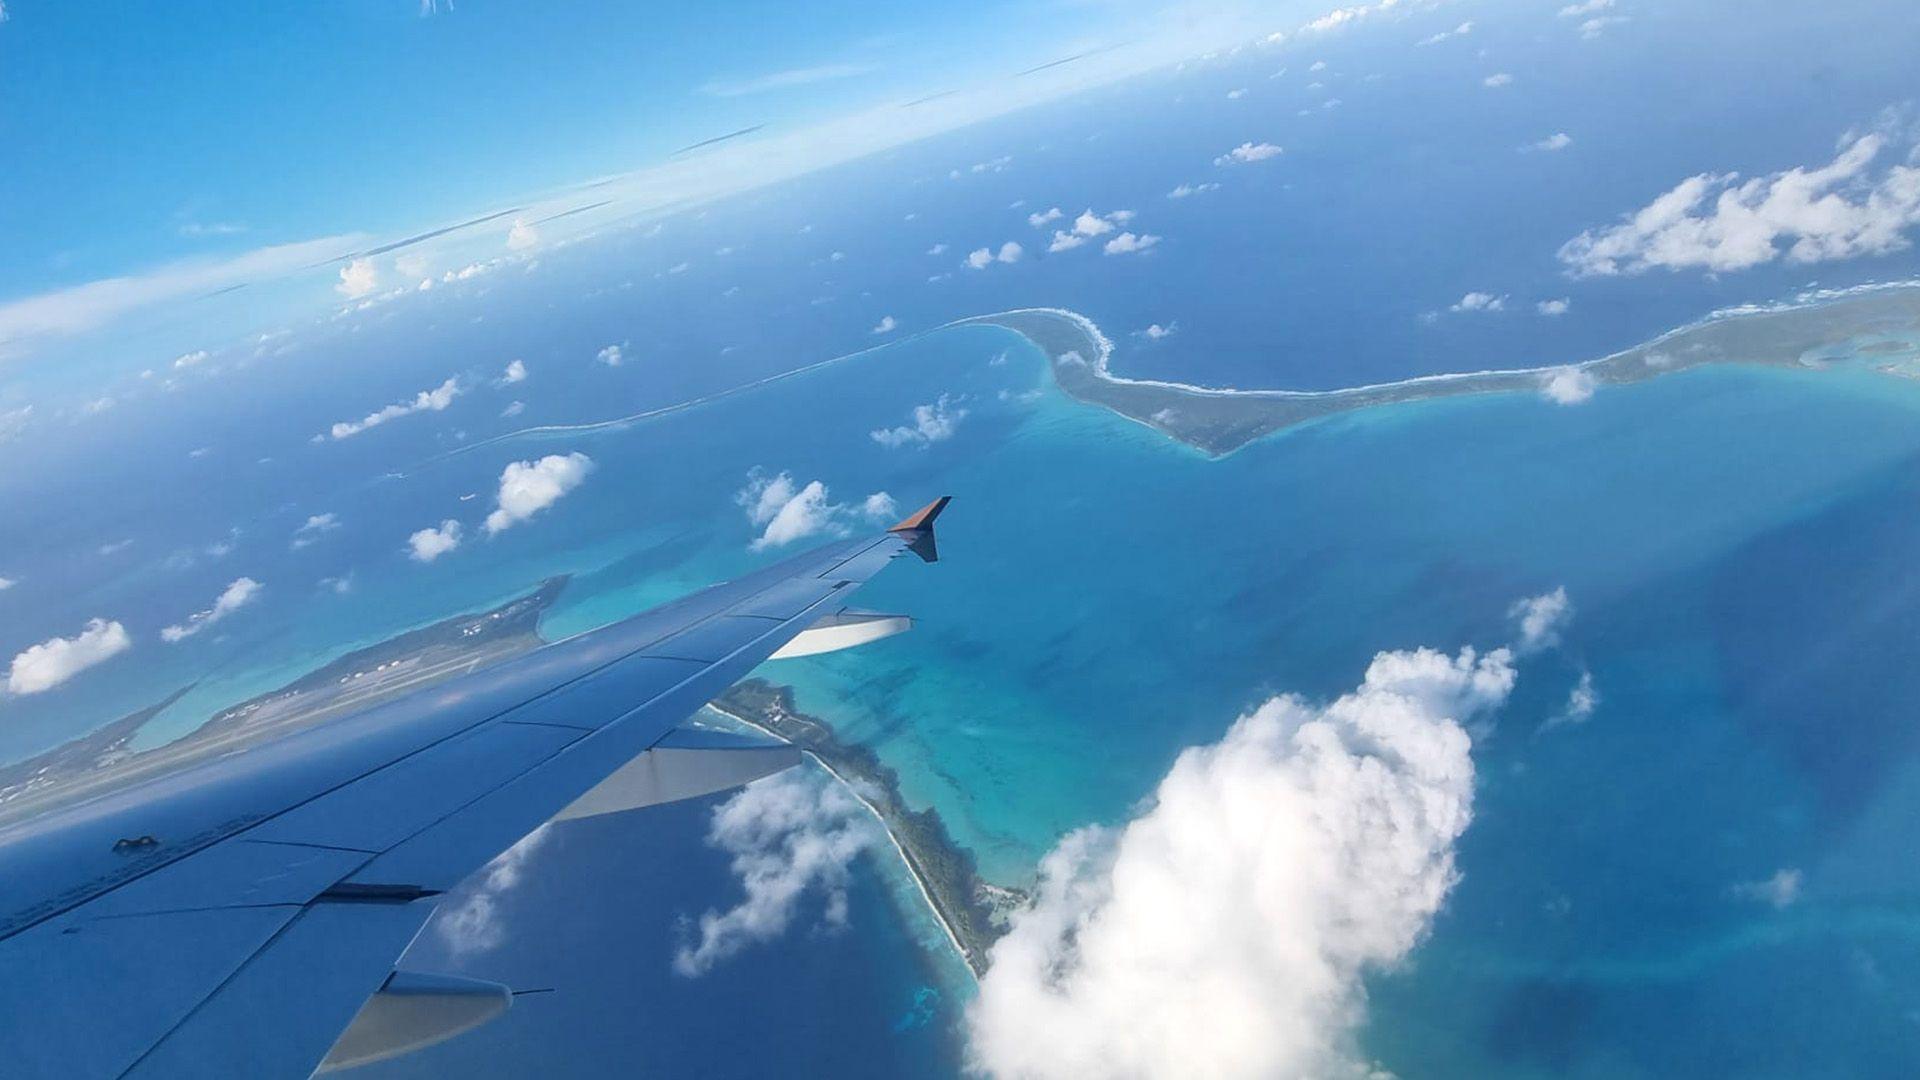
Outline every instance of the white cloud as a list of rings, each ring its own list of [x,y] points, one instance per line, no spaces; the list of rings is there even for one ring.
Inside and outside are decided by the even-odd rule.
[[[611,344],[600,349],[595,356],[596,361],[609,367],[619,367],[624,361],[623,345],[618,344]]]
[[[445,410],[462,391],[455,377],[450,377],[437,387],[421,391],[410,401],[391,404],[357,421],[344,421],[333,424],[328,434],[333,440],[342,440],[395,419],[420,412]]]
[[[177,370],[182,370],[199,365],[207,360],[211,354],[206,350],[202,349],[189,352],[176,357],[172,363],[172,367]]]
[[[17,584],[17,580],[0,576],[0,591],[4,591],[13,587]]]
[[[1563,585],[1550,592],[1522,599],[1514,603],[1509,611],[1509,616],[1517,625],[1520,635],[1515,647],[1523,655],[1558,645],[1561,633],[1572,618],[1573,608],[1569,597]]]
[[[708,82],[699,88],[701,93],[718,97],[739,97],[827,81],[857,77],[873,70],[872,64],[836,63],[782,70],[759,76],[740,80],[717,80]]]
[[[309,516],[304,523],[295,530],[290,546],[296,550],[306,547],[317,541],[321,535],[335,530],[341,526],[336,515],[333,511]]]
[[[891,497],[880,491],[868,496],[857,509],[831,502],[827,487],[818,479],[800,487],[786,471],[771,475],[756,467],[749,472],[747,484],[733,497],[755,527],[763,527],[761,534],[748,546],[755,551],[786,545],[817,534],[843,532],[845,520],[857,514],[873,517],[890,517],[894,511]]]
[[[1528,145],[1527,149],[1539,151],[1552,152],[1562,150],[1573,144],[1573,138],[1565,132],[1557,132]]]
[[[1104,245],[1103,253],[1109,256],[1132,253],[1143,252],[1157,244],[1162,237],[1148,234],[1136,234],[1130,231],[1122,233],[1110,240]]]
[[[843,926],[847,918],[849,867],[854,858],[878,841],[880,832],[853,794],[811,769],[794,769],[751,784],[713,810],[707,843],[732,855],[731,868],[740,878],[746,896],[725,913],[709,909],[698,919],[698,941],[684,943],[675,951],[674,971],[695,978],[754,943],[773,940],[787,929],[802,898],[813,890],[825,893],[823,920],[830,926]]]
[[[1050,254],[1073,249],[1086,243],[1086,237],[1072,232],[1056,230],[1047,250]]]
[[[1181,199],[1218,189],[1220,185],[1216,182],[1206,182],[1201,184],[1182,183],[1167,193],[1167,199]]]
[[[938,256],[943,254],[950,249],[946,243],[936,243],[927,250],[927,254],[931,256]]]
[[[1467,35],[1472,32],[1475,24],[1471,21],[1464,21],[1451,30],[1441,31],[1417,42],[1418,46],[1427,46],[1437,44],[1453,38]]]
[[[1135,333],[1139,336],[1155,341],[1163,340],[1174,335],[1177,331],[1177,323],[1170,322],[1164,325],[1155,323]]]
[[[424,563],[433,561],[457,548],[461,541],[462,527],[456,519],[445,519],[438,528],[424,528],[409,535],[408,544],[411,558]]]
[[[1698,174],[1687,179],[1614,225],[1584,232],[1562,246],[1557,255],[1573,276],[1633,274],[1656,268],[1734,272],[1771,262],[1784,255],[1788,261],[1807,264],[1889,253],[1910,246],[1905,231],[1920,221],[1920,164],[1895,164],[1877,173],[1871,166],[1887,144],[1884,135],[1873,133],[1846,140],[1832,162],[1813,168],[1799,167],[1740,182],[1736,174]]]
[[[1760,881],[1736,884],[1730,890],[1736,898],[1764,902],[1778,909],[1784,909],[1797,901],[1801,894],[1804,878],[1803,872],[1796,868],[1782,868],[1766,879]]]
[[[1504,310],[1506,296],[1477,291],[1472,291],[1465,294],[1460,300],[1449,307],[1449,311],[1457,313],[1482,312],[1498,312]]]
[[[1215,166],[1223,166],[1264,161],[1280,155],[1284,152],[1282,148],[1270,143],[1244,142],[1238,146],[1214,159]]]
[[[506,244],[511,251],[523,251],[539,245],[540,237],[536,228],[522,219],[516,218],[507,235]]]
[[[1601,701],[1591,671],[1583,671],[1574,687],[1570,690],[1567,701],[1562,710],[1542,723],[1540,730],[1544,732],[1555,728],[1580,724],[1590,719]]]
[[[528,520],[538,512],[550,506],[583,483],[594,467],[592,460],[584,453],[575,452],[565,455],[550,455],[534,461],[509,462],[501,474],[497,496],[497,507],[485,520],[485,530],[491,535]]]
[[[1237,88],[1227,92],[1226,97],[1229,100],[1238,100],[1244,97],[1247,92],[1245,88]]]
[[[1508,73],[1502,72],[1487,76],[1482,81],[1484,86],[1490,88],[1499,88],[1511,85],[1514,77]]]
[[[523,361],[519,359],[514,359],[507,365],[498,381],[499,385],[510,385],[524,381],[527,377],[527,370]]]
[[[1564,18],[1575,18],[1589,15],[1609,9],[1613,7],[1615,0],[1583,0],[1583,2],[1573,3],[1559,9],[1558,16]]]
[[[1570,298],[1558,298],[1539,301],[1535,306],[1538,313],[1545,316],[1560,316],[1566,314],[1570,309],[1571,303]]]
[[[1309,66],[1308,70],[1311,74],[1326,70],[1328,66],[1324,60],[1316,60]]]
[[[1419,943],[1458,877],[1453,846],[1471,821],[1475,771],[1465,722],[1505,702],[1516,678],[1507,651],[1452,656],[1424,649],[1378,654],[1357,689],[1324,706],[1284,695],[1239,718],[1218,743],[1183,751],[1140,815],[1120,829],[1086,828],[1068,835],[1042,863],[1036,894],[995,947],[967,1017],[971,1065],[986,1074],[1028,1078],[1203,1076],[1216,1078],[1367,1075],[1366,1063],[1351,1059],[1352,1035],[1365,1020],[1365,975],[1401,964]]]
[[[1117,226],[1113,221],[1106,217],[1088,209],[1076,218],[1073,224],[1073,232],[1084,237],[1096,237],[1113,231]]]
[[[160,631],[161,639],[168,643],[175,643],[190,637],[219,622],[251,603],[258,597],[262,587],[258,582],[248,577],[241,577],[229,584],[216,599],[210,608],[193,613],[181,623],[167,626]]]
[[[483,869],[471,891],[436,913],[434,925],[443,942],[456,954],[462,955],[490,951],[505,943],[506,929],[499,914],[500,898],[519,884],[533,855],[545,842],[551,831],[551,824],[543,824],[490,862]]]
[[[1597,380],[1583,368],[1576,366],[1566,366],[1554,370],[1544,379],[1541,389],[1543,395],[1549,400],[1560,405],[1573,405],[1583,403],[1592,397],[1597,387]]]
[[[8,692],[20,695],[39,693],[60,685],[83,671],[107,660],[131,647],[131,639],[121,622],[95,618],[90,620],[80,633],[70,638],[56,637],[32,646],[15,656],[8,672]]]
[[[1043,212],[1030,213],[1027,217],[1028,223],[1032,226],[1038,228],[1063,217],[1064,213],[1059,207],[1055,206]]]
[[[968,414],[966,409],[957,407],[948,395],[942,394],[934,403],[915,406],[911,411],[909,424],[870,432],[870,438],[884,446],[893,447],[913,445],[922,447],[951,438],[960,422]]]
[[[509,418],[520,415],[526,408],[524,401],[516,400],[511,402],[503,408],[500,414],[501,418]]]
[[[888,493],[883,491],[870,494],[862,503],[860,511],[863,516],[874,521],[890,521],[900,517],[896,500]]]
[[[897,323],[893,315],[886,315],[872,328],[871,333],[877,335],[890,333],[897,327]]]
[[[359,258],[351,261],[339,270],[339,280],[335,287],[336,291],[348,299],[358,299],[366,296],[377,290],[379,278],[377,271],[371,258]]]
[[[1592,39],[1600,37],[1609,27],[1626,23],[1630,21],[1626,16],[1603,16],[1589,19],[1581,23],[1579,29],[1582,37],[1586,39]]]
[[[996,262],[1007,264],[1017,262],[1024,253],[1022,246],[1015,241],[1007,241],[1001,245],[997,252],[989,247],[980,248],[970,253],[964,263],[969,268],[978,270],[986,268]]]

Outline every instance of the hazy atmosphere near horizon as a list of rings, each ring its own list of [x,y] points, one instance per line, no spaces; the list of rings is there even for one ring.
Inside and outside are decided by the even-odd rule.
[[[674,5],[367,0],[304,6],[0,1],[0,747],[0,967],[54,964],[53,985],[126,985],[141,1003],[111,1039],[32,1023],[0,990],[0,1043],[45,1046],[47,1075],[184,1075],[160,1047],[103,1067],[143,1023],[180,1044],[258,1022],[211,1005],[264,967],[269,931],[220,971],[165,959],[224,912],[401,906],[418,915],[365,985],[317,973],[263,995],[347,994],[346,1020],[417,973],[512,1005],[343,1075],[1123,1078],[1913,1077],[1920,1065],[1920,467],[1920,7],[1894,0],[1427,0]],[[254,769],[401,736],[351,725],[396,701],[452,709],[557,644],[821,547],[879,536],[925,555],[906,515],[942,495],[937,563],[902,557],[848,603],[913,618],[912,631],[839,651],[767,661],[648,748],[800,746],[800,764],[749,783],[618,813],[535,816],[448,890],[337,873],[289,900],[313,865],[219,864],[233,894],[180,884],[215,851],[291,846],[292,788],[257,784],[192,832],[83,825],[150,798],[213,805]],[[575,718],[560,709],[443,775],[388,783],[371,814],[391,816],[429,786],[484,816]],[[433,868],[393,847],[303,841],[314,859]],[[84,832],[87,855],[46,854]]]

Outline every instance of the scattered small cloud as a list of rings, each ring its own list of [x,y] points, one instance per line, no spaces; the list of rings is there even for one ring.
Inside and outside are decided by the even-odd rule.
[[[870,333],[876,335],[881,335],[890,333],[896,329],[897,323],[893,315],[886,315],[873,327]]]
[[[513,359],[505,368],[497,383],[501,386],[516,384],[524,381],[527,377],[527,369],[522,359]]]
[[[1730,890],[1733,896],[1740,899],[1766,903],[1777,909],[1784,909],[1797,902],[1801,895],[1804,881],[1803,872],[1796,868],[1782,868],[1764,880],[1736,884]]]
[[[484,528],[490,536],[528,520],[581,485],[594,468],[594,462],[584,453],[574,452],[564,455],[549,455],[537,460],[510,462],[501,474],[494,511],[485,519]]]
[[[517,218],[509,230],[506,239],[506,246],[513,251],[524,251],[539,245],[540,237],[536,228],[524,220]]]
[[[1522,149],[1546,152],[1554,152],[1563,150],[1572,145],[1573,141],[1572,137],[1564,132],[1557,132],[1531,143]]]
[[[995,263],[1009,264],[1019,261],[1024,252],[1020,244],[1013,241],[1007,241],[1000,246],[997,252],[987,246],[977,249],[969,254],[964,263],[968,268],[978,270],[984,269]]]
[[[1544,316],[1555,317],[1565,315],[1570,310],[1571,304],[1570,298],[1545,299],[1535,304],[1538,313]]]
[[[846,520],[857,514],[870,516],[883,505],[888,507],[886,517],[892,514],[891,499],[881,492],[869,496],[856,508],[831,502],[827,487],[818,479],[800,487],[785,470],[773,475],[757,467],[749,472],[747,483],[733,499],[745,512],[751,524],[763,530],[749,546],[754,551],[783,546],[814,535],[843,532]]]
[[[420,391],[412,400],[388,405],[357,421],[344,421],[333,424],[327,436],[336,441],[352,437],[374,427],[414,413],[445,410],[462,391],[456,378],[450,377],[436,388]]]
[[[948,395],[943,394],[934,403],[918,405],[911,411],[909,424],[886,429],[878,429],[870,432],[870,438],[886,447],[925,446],[951,438],[955,433],[959,424],[967,415],[967,410],[958,406]]]
[[[1501,88],[1511,85],[1514,80],[1510,73],[1501,72],[1487,76],[1482,81],[1484,86],[1490,88]]]
[[[1465,36],[1472,32],[1475,24],[1471,21],[1464,21],[1452,29],[1438,32],[1417,42],[1417,46],[1428,46],[1438,44],[1453,38]]]
[[[850,866],[856,857],[880,841],[880,831],[859,801],[842,786],[811,769],[792,769],[749,785],[714,810],[707,837],[708,844],[732,855],[731,869],[739,877],[745,896],[728,911],[708,910],[698,918],[697,940],[684,941],[675,952],[674,970],[682,976],[697,977],[753,944],[775,939],[786,931],[803,897],[816,892],[824,896],[822,921],[831,928],[846,925]]]
[[[1562,18],[1578,18],[1595,14],[1612,8],[1616,0],[1583,0],[1583,2],[1572,3],[1559,9],[1558,16]]]
[[[1153,341],[1163,340],[1174,335],[1177,331],[1177,323],[1171,322],[1163,325],[1156,322],[1141,330],[1135,331],[1135,335]]]
[[[131,638],[119,621],[94,618],[75,636],[67,638],[55,637],[30,647],[15,656],[9,668],[7,689],[11,694],[21,695],[40,693],[58,686],[84,671],[108,660],[131,647]]]
[[[1569,692],[1568,699],[1561,711],[1555,714],[1542,723],[1539,730],[1544,732],[1563,727],[1585,723],[1595,712],[1601,700],[1591,672],[1583,670],[1576,684]]]
[[[193,613],[180,623],[167,626],[161,630],[160,637],[166,643],[176,643],[194,635],[226,618],[256,600],[262,588],[260,583],[248,577],[240,577],[229,584],[216,599],[210,608]]]
[[[185,353],[175,358],[172,362],[172,367],[176,370],[183,370],[200,365],[210,358],[210,353],[203,349]]]
[[[1558,645],[1561,634],[1572,618],[1573,608],[1566,589],[1562,586],[1550,592],[1522,599],[1514,603],[1509,610],[1509,618],[1515,622],[1520,635],[1515,647],[1521,655],[1531,654]]]
[[[1244,142],[1226,153],[1215,158],[1213,163],[1217,166],[1225,166],[1260,162],[1279,156],[1284,152],[1282,148],[1274,144],[1264,142],[1258,143]]]
[[[339,528],[341,524],[333,511],[309,516],[304,523],[295,530],[290,545],[295,551],[315,543],[323,535]]]
[[[1221,186],[1216,182],[1206,182],[1198,184],[1183,183],[1168,192],[1166,197],[1170,199],[1183,199],[1196,195],[1216,190]]]
[[[0,575],[0,591],[4,591],[12,588],[17,584],[17,580]]]
[[[595,356],[596,361],[608,367],[617,367],[621,366],[625,358],[622,344],[611,344],[600,349]]]
[[[1064,214],[1061,208],[1054,206],[1043,212],[1035,212],[1027,215],[1027,220],[1030,225],[1037,228],[1062,218]]]
[[[500,414],[501,418],[511,418],[522,414],[525,410],[526,406],[524,402],[516,399],[503,408]]]
[[[379,276],[371,258],[359,258],[351,261],[339,270],[339,280],[335,287],[336,291],[351,301],[366,297],[378,288]]]
[[[1225,96],[1227,100],[1238,100],[1246,96],[1247,90],[1244,88],[1237,88],[1227,92]]]
[[[1122,233],[1110,240],[1104,245],[1103,253],[1108,256],[1143,252],[1154,246],[1162,239],[1158,235],[1136,234],[1130,231]]]
[[[408,537],[409,556],[416,561],[429,563],[454,550],[461,544],[462,527],[456,519],[446,519],[436,528],[432,527],[420,529]]]
[[[1597,387],[1597,380],[1584,368],[1577,366],[1566,366],[1553,370],[1542,382],[1542,393],[1548,400],[1560,405],[1573,405],[1583,403],[1592,397]]]
[[[1448,310],[1455,313],[1494,312],[1504,311],[1507,296],[1477,291],[1472,291],[1467,293],[1457,302],[1450,306]]]
[[[477,883],[462,895],[440,908],[433,919],[436,933],[455,955],[469,955],[497,949],[506,939],[506,928],[499,911],[502,897],[519,884],[533,855],[544,845],[551,831],[551,824],[543,824],[488,863],[477,876]]]

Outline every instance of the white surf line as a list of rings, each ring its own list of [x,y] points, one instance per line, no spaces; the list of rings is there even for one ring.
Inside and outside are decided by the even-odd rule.
[[[821,767],[848,791],[873,817],[895,851],[908,876],[915,884],[928,910],[945,934],[961,964],[976,983],[978,978],[956,933],[940,910],[912,860],[893,833],[879,809],[861,793],[858,786],[853,784],[811,750],[802,747],[802,753]],[[771,737],[787,742],[782,736],[757,722],[710,701],[706,707]]]

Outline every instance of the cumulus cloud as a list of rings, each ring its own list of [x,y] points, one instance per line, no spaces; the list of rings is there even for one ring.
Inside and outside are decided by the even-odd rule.
[[[946,253],[949,249],[948,245],[944,243],[936,243],[927,250],[927,254],[931,256],[938,256]]]
[[[351,261],[339,270],[339,280],[335,286],[336,291],[348,299],[359,299],[373,293],[378,286],[378,272],[370,258],[359,258]]]
[[[1777,909],[1784,909],[1797,901],[1801,894],[1804,877],[1802,871],[1796,868],[1782,868],[1768,878],[1759,881],[1735,884],[1730,891],[1737,898],[1767,903]]]
[[[4,591],[13,587],[17,584],[16,580],[4,576],[0,576],[0,591]]]
[[[1592,397],[1597,387],[1597,380],[1584,368],[1577,366],[1565,366],[1551,371],[1542,382],[1541,392],[1549,400],[1560,405],[1573,405],[1583,403]]]
[[[1525,148],[1537,151],[1552,152],[1562,150],[1573,144],[1573,138],[1565,132],[1557,132],[1530,144]]]
[[[1154,323],[1143,329],[1135,332],[1137,336],[1156,341],[1163,340],[1174,335],[1177,331],[1177,323],[1171,322],[1165,325]]]
[[[464,955],[490,951],[505,943],[506,933],[499,910],[503,896],[519,884],[533,855],[543,846],[550,834],[551,824],[543,824],[490,862],[481,872],[477,885],[453,903],[443,906],[436,915],[434,926],[443,942],[456,954]]]
[[[619,367],[625,360],[623,346],[619,344],[611,344],[600,349],[596,354],[596,361],[608,367]]]
[[[1574,687],[1569,691],[1568,700],[1562,709],[1542,723],[1540,730],[1544,732],[1556,728],[1581,724],[1590,719],[1600,703],[1600,697],[1592,673],[1583,670]]]
[[[1520,635],[1515,647],[1523,655],[1532,653],[1558,645],[1561,633],[1572,618],[1573,608],[1566,590],[1563,585],[1550,592],[1522,599],[1514,603],[1509,611],[1509,617],[1515,622]]]
[[[462,527],[456,519],[446,519],[437,527],[424,528],[413,533],[408,538],[409,554],[412,559],[424,563],[431,562],[457,548],[461,541]]]
[[[511,402],[503,408],[500,414],[501,418],[509,418],[517,416],[524,412],[526,407],[524,401],[516,400]]]
[[[121,622],[94,618],[75,636],[68,638],[55,637],[30,647],[15,656],[9,668],[7,689],[11,694],[21,695],[40,693],[62,684],[78,674],[131,648],[131,639]]]
[[[1200,184],[1182,183],[1167,193],[1167,199],[1182,199],[1218,189],[1220,185],[1216,182],[1205,182]]]
[[[895,510],[891,497],[880,491],[869,496],[856,508],[832,502],[827,487],[818,479],[800,487],[785,470],[774,475],[756,467],[748,473],[747,484],[735,494],[735,503],[742,508],[753,525],[762,528],[762,533],[748,545],[754,551],[783,546],[814,535],[843,532],[847,521],[857,515],[873,518],[891,518]]]
[[[1122,233],[1108,241],[1103,248],[1103,253],[1110,256],[1115,255],[1143,252],[1157,244],[1161,238],[1156,235],[1134,233],[1129,231]]]
[[[527,370],[523,361],[519,359],[514,359],[507,365],[498,381],[498,385],[510,385],[524,381],[527,377]]]
[[[676,952],[673,969],[682,976],[697,977],[752,944],[778,938],[790,924],[802,899],[812,891],[824,894],[823,921],[831,927],[844,926],[847,918],[849,869],[854,858],[877,842],[881,833],[862,805],[845,788],[810,769],[793,769],[749,785],[714,810],[707,843],[730,854],[732,871],[739,876],[745,895],[741,902],[724,912],[709,909],[699,917],[697,940],[683,942]]]
[[[1614,7],[1615,0],[1584,0],[1562,7],[1558,12],[1559,17],[1566,18],[1577,18],[1594,14]]]
[[[1064,213],[1061,208],[1054,206],[1043,212],[1030,213],[1027,217],[1028,224],[1037,228],[1064,217]]]
[[[585,453],[573,452],[565,455],[550,455],[534,461],[509,462],[501,474],[497,496],[497,508],[487,516],[484,527],[490,536],[524,521],[553,504],[583,483],[595,465]]]
[[[894,316],[886,315],[873,327],[870,333],[877,335],[890,333],[898,326]]]
[[[251,603],[257,598],[262,588],[260,583],[248,577],[240,577],[229,584],[216,599],[210,608],[193,613],[180,623],[164,627],[159,634],[166,643],[176,643],[197,634]]]
[[[1807,264],[1887,253],[1909,247],[1906,230],[1920,221],[1920,165],[1899,162],[1879,171],[1872,167],[1888,143],[1883,134],[1871,133],[1846,140],[1832,162],[1812,168],[1798,167],[1741,182],[1736,174],[1699,174],[1688,178],[1611,227],[1585,231],[1562,246],[1557,255],[1573,276],[1634,274],[1657,268],[1732,272],[1786,258],[1790,262]]]
[[[1482,81],[1484,86],[1490,88],[1501,88],[1511,85],[1514,77],[1509,73],[1502,72],[1487,76]]]
[[[1124,224],[1132,220],[1135,215],[1132,210],[1117,210],[1103,214],[1089,208],[1077,216],[1068,230],[1055,230],[1048,251],[1052,253],[1070,250],[1080,246],[1091,239],[1114,232]]]
[[[540,237],[536,228],[523,219],[516,219],[506,236],[506,244],[509,249],[515,251],[523,251],[539,245]]]
[[[899,517],[899,509],[895,500],[889,493],[883,491],[870,494],[862,503],[860,511],[863,516],[874,521],[890,521]]]
[[[1260,162],[1279,156],[1284,152],[1282,148],[1270,143],[1244,142],[1238,146],[1214,159],[1214,165],[1219,166]]]
[[[1423,649],[1378,654],[1357,689],[1324,706],[1283,695],[1240,717],[1218,743],[1183,751],[1140,814],[1120,829],[1086,828],[1068,835],[1042,862],[1035,898],[1014,914],[966,1015],[972,1066],[988,1074],[1034,1078],[1182,1076],[1237,1077],[1366,1075],[1366,1064],[1354,1058],[1353,1034],[1365,1019],[1365,975],[1400,964],[1423,939],[1458,876],[1453,848],[1471,820],[1475,774],[1465,722],[1504,703],[1516,679],[1507,651],[1450,655]]]
[[[309,516],[304,523],[295,530],[290,546],[296,550],[306,547],[317,541],[319,537],[340,527],[337,516],[333,511]]]
[[[358,421],[343,421],[334,423],[327,434],[334,440],[343,440],[395,419],[421,412],[445,410],[462,391],[456,378],[450,377],[437,387],[421,391],[408,401],[391,404],[370,414]]]
[[[1449,311],[1457,313],[1482,312],[1499,312],[1505,309],[1506,296],[1477,291],[1472,291],[1465,294],[1460,300],[1449,307]]]
[[[969,268],[978,270],[986,268],[996,262],[1006,264],[1017,262],[1024,253],[1022,246],[1015,241],[1007,241],[1000,246],[997,252],[989,247],[982,247],[970,253],[963,264]]]
[[[1556,317],[1566,314],[1570,309],[1571,303],[1570,298],[1545,299],[1535,304],[1538,313],[1545,316]]]
[[[199,365],[207,360],[210,354],[206,349],[190,351],[177,357],[172,362],[172,367],[176,370],[182,370]]]
[[[958,406],[948,395],[942,394],[934,403],[915,406],[910,414],[910,422],[905,425],[875,430],[869,433],[873,440],[886,447],[925,446],[951,438],[968,411]]]
[[[1610,27],[1631,21],[1624,16],[1599,16],[1582,21],[1579,28],[1582,37],[1586,39],[1598,38]]]

